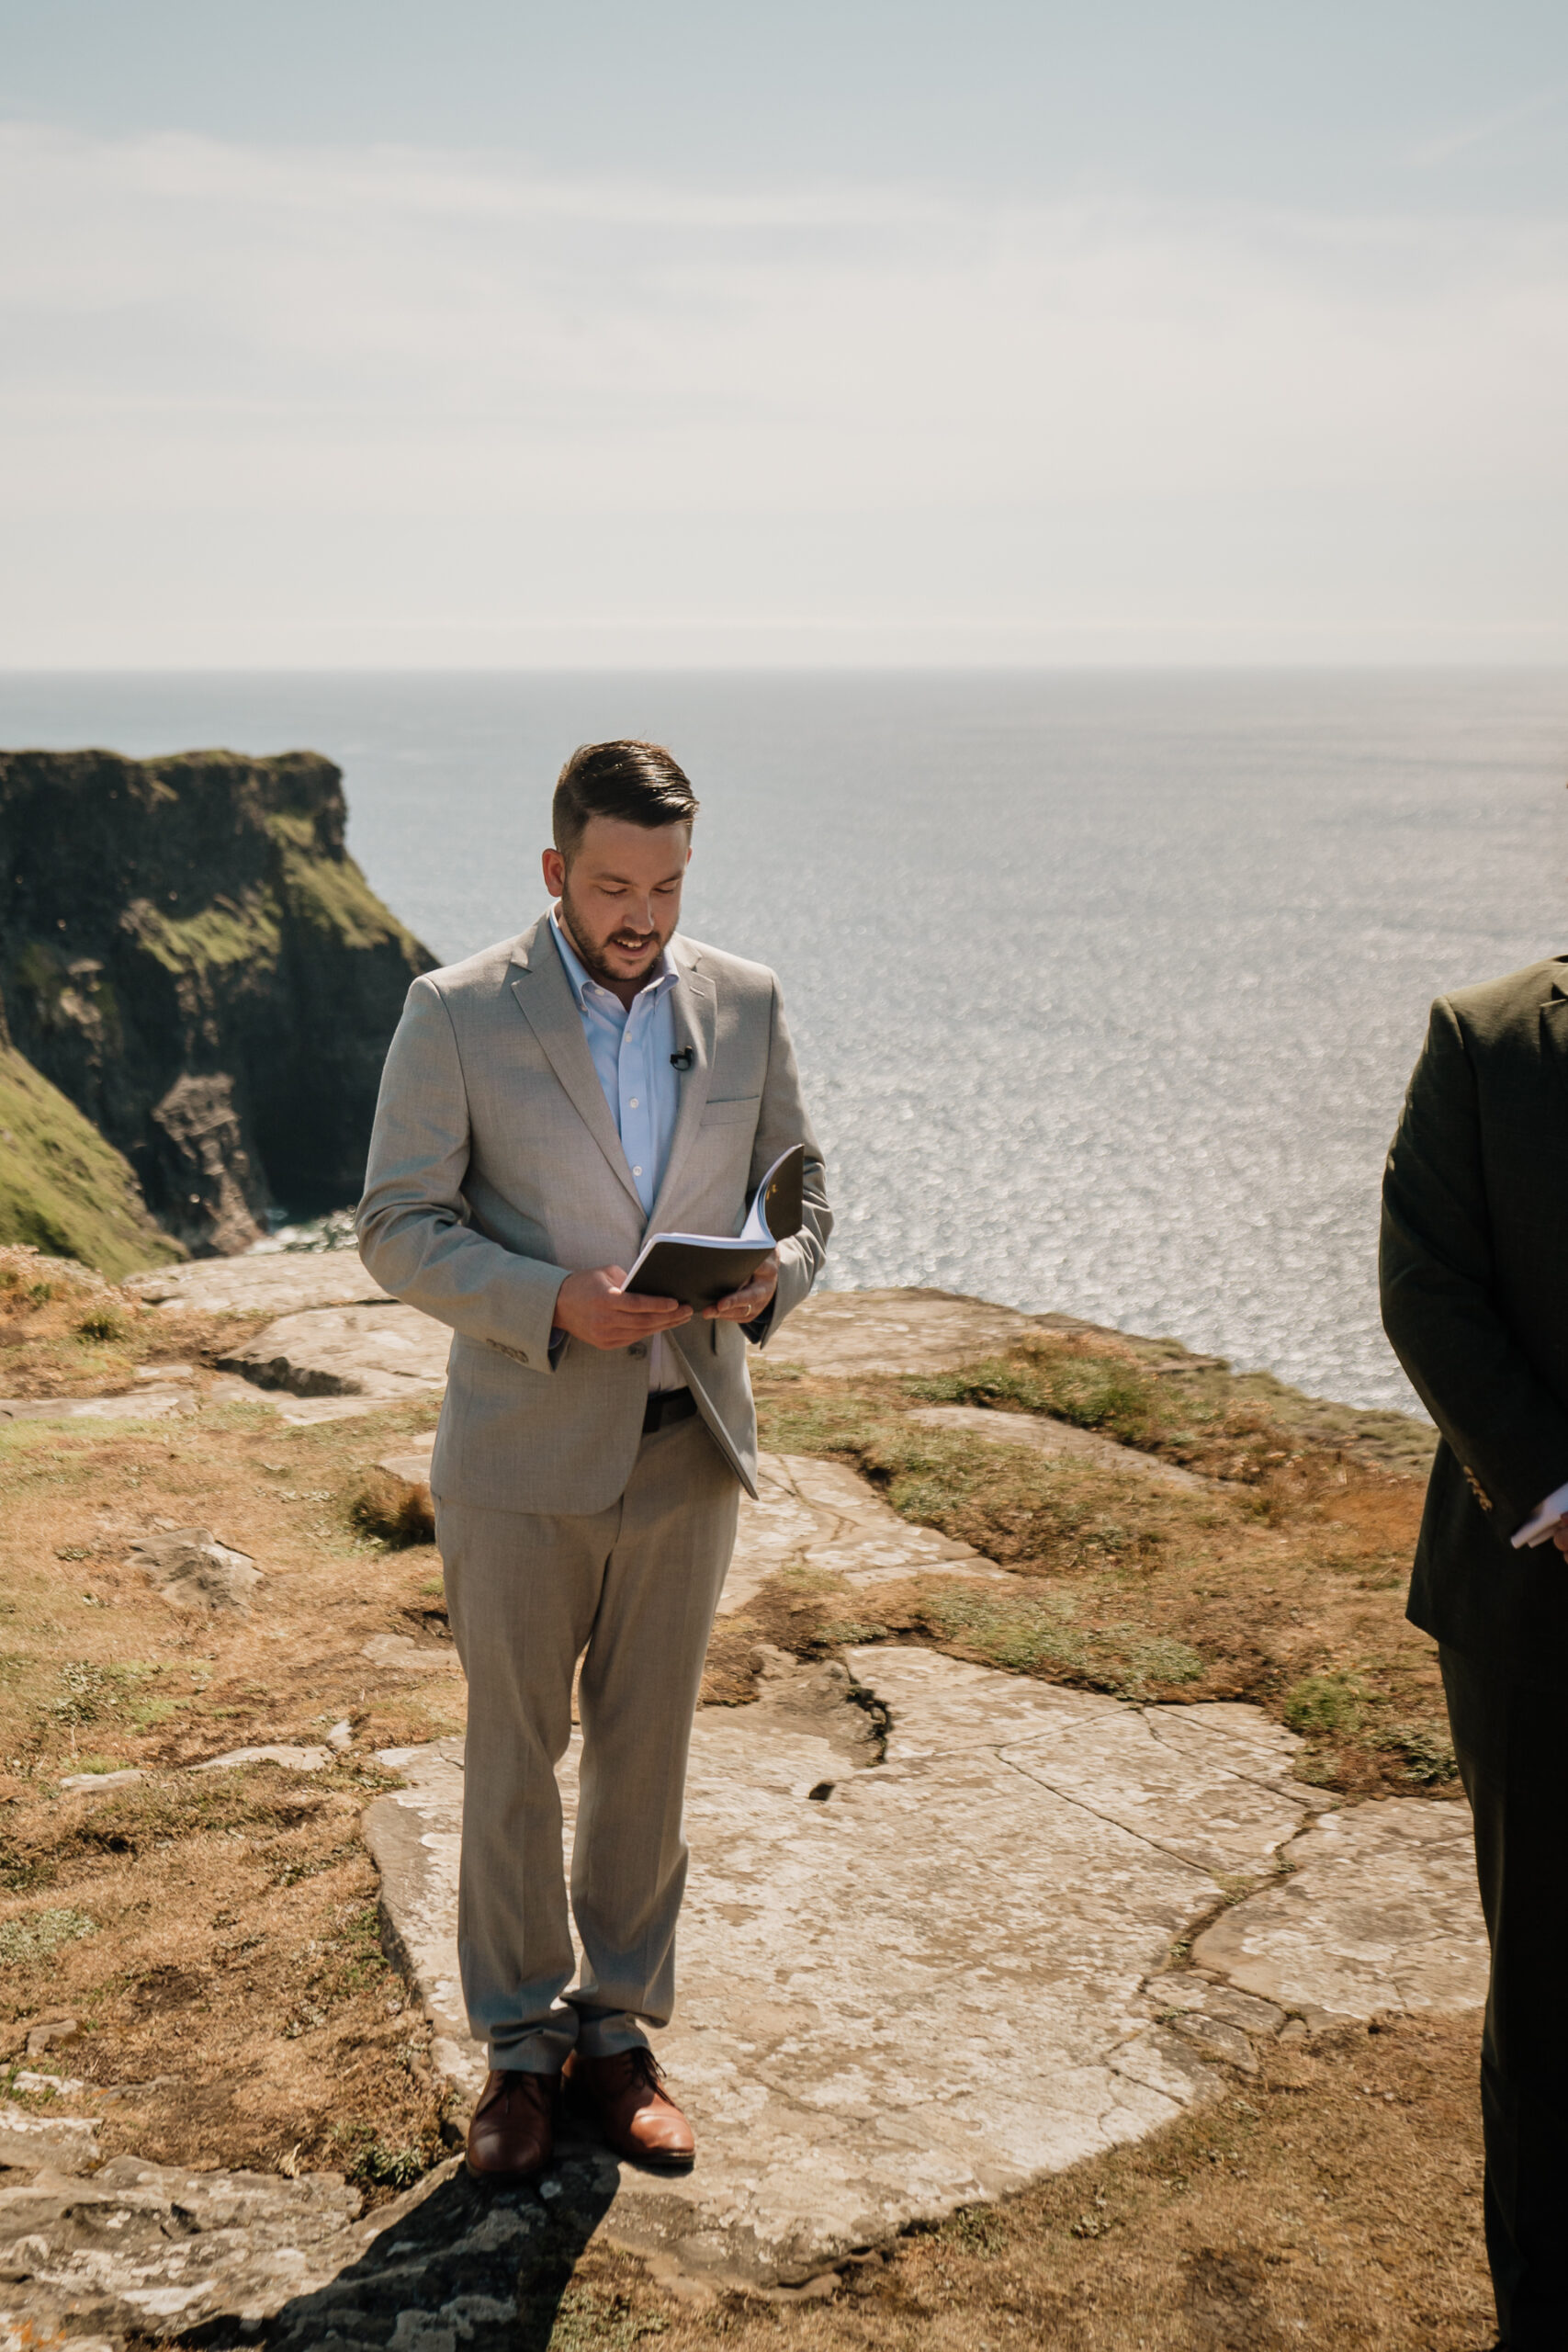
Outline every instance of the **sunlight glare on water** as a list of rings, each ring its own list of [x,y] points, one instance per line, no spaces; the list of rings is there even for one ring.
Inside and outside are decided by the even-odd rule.
[[[136,754],[220,742],[255,752],[310,745],[344,767],[354,849],[377,888],[439,956],[454,959],[525,926],[546,904],[537,869],[555,770],[578,741],[636,732],[669,741],[704,800],[683,927],[779,970],[840,1216],[829,1276],[837,1286],[924,1283],[1180,1339],[1354,1403],[1411,1401],[1377,1323],[1375,1259],[1380,1166],[1433,994],[1568,948],[1568,675],[1398,673],[1173,674],[15,678],[0,683],[0,731],[8,744],[105,742]]]

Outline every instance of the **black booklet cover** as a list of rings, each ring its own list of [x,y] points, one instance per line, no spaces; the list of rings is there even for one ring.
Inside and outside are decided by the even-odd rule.
[[[626,1277],[625,1291],[644,1295],[673,1298],[696,1309],[712,1306],[743,1286],[778,1242],[798,1232],[803,1219],[804,1147],[796,1145],[779,1157],[759,1184],[745,1225],[739,1236],[721,1237],[663,1232],[649,1237]]]

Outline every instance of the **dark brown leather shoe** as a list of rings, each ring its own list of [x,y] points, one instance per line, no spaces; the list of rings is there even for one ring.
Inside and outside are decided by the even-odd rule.
[[[468,2127],[465,2163],[469,2175],[479,2180],[501,2184],[528,2183],[538,2178],[554,2155],[556,2111],[560,2086],[560,2075],[491,2070]]]
[[[649,2048],[639,2047],[607,2057],[588,2057],[576,2051],[567,2059],[563,2080],[590,2108],[608,2145],[618,2156],[663,2171],[689,2171],[694,2161],[694,2136],[687,2120],[662,2087],[664,2076]]]

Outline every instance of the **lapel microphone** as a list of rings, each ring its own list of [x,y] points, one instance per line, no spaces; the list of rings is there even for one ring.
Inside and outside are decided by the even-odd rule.
[[[690,1071],[694,1062],[694,1050],[690,1046],[686,1046],[671,1055],[670,1059],[671,1067],[682,1074]]]

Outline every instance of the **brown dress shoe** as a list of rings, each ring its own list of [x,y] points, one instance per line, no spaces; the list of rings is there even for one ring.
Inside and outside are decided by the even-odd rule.
[[[567,2060],[563,2080],[587,2101],[610,2148],[621,2157],[663,2171],[689,2170],[694,2162],[694,2137],[688,2120],[661,2087],[664,2076],[649,2048],[641,2046],[612,2055],[593,2058],[574,2051]]]
[[[468,2129],[465,2169],[476,2179],[501,2184],[526,2183],[536,2179],[548,2165],[554,2154],[556,2109],[560,2084],[559,2075],[491,2070]]]

